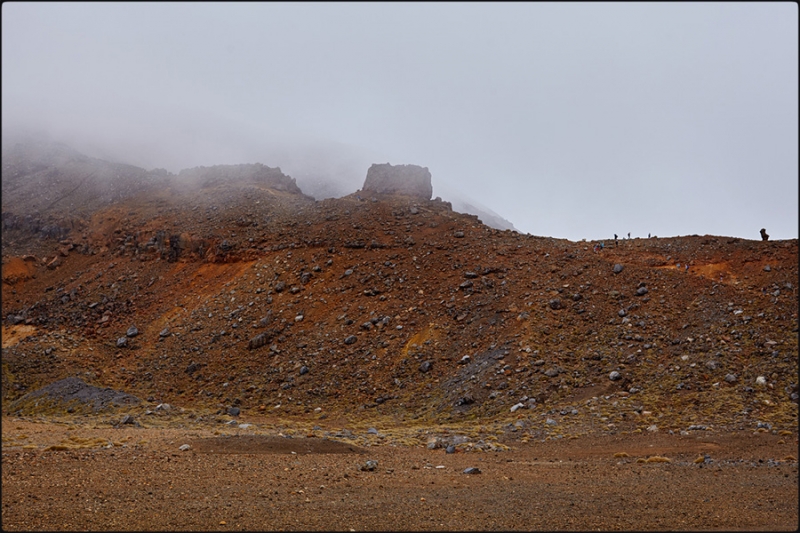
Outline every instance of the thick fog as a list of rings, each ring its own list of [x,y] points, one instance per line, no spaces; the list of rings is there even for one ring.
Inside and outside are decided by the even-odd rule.
[[[610,238],[615,233],[634,237],[709,234],[757,239],[763,226],[774,240],[798,237],[798,5],[789,3],[122,3],[4,3],[2,7],[2,119],[4,136],[22,129],[41,131],[88,154],[172,172],[192,166],[260,162],[291,174],[303,190],[319,197],[344,195],[361,187],[370,163],[417,164],[431,169],[435,196],[454,190],[510,220],[520,232],[577,240]]]

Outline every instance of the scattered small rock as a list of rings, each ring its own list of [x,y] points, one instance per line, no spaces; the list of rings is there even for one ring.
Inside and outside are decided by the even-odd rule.
[[[367,460],[365,464],[361,466],[360,470],[365,471],[374,471],[378,465],[378,461],[374,460]]]

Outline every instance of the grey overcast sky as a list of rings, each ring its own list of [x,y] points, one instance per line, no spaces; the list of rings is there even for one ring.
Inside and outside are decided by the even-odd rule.
[[[798,5],[793,2],[671,3],[6,3],[2,4],[2,117],[4,130],[21,127],[45,130],[58,140],[148,168],[163,167],[175,172],[190,166],[254,162],[280,167],[304,185],[304,179],[328,174],[346,181],[351,193],[362,185],[369,163],[417,164],[431,169],[435,196],[455,190],[509,219],[521,232],[575,240],[612,238],[614,233],[636,237],[706,234],[757,239],[763,226],[773,239],[798,238]]]

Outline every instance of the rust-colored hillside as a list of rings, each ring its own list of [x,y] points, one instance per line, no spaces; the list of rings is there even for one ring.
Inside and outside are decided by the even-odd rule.
[[[524,416],[555,420],[561,428],[630,431],[652,427],[755,427],[759,422],[796,424],[798,359],[798,240],[766,242],[708,235],[609,241],[597,252],[593,242],[576,242],[491,229],[474,217],[453,212],[446,202],[360,191],[343,198],[314,201],[278,170],[260,166],[215,167],[174,175],[90,161],[69,153],[47,159],[9,148],[3,155],[2,390],[4,412],[27,392],[72,375],[94,385],[119,389],[147,400],[214,410],[237,406],[244,412],[313,417],[363,412],[367,416],[393,416],[396,420],[479,421]],[[595,407],[595,396],[609,401]]]

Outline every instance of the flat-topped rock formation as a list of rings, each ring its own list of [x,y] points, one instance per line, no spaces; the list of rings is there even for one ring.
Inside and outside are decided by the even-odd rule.
[[[394,165],[387,164],[373,164],[368,170],[364,185],[362,190],[383,194],[400,194],[417,197],[426,200],[430,200],[432,196],[431,174],[427,167],[422,167],[415,165]]]

